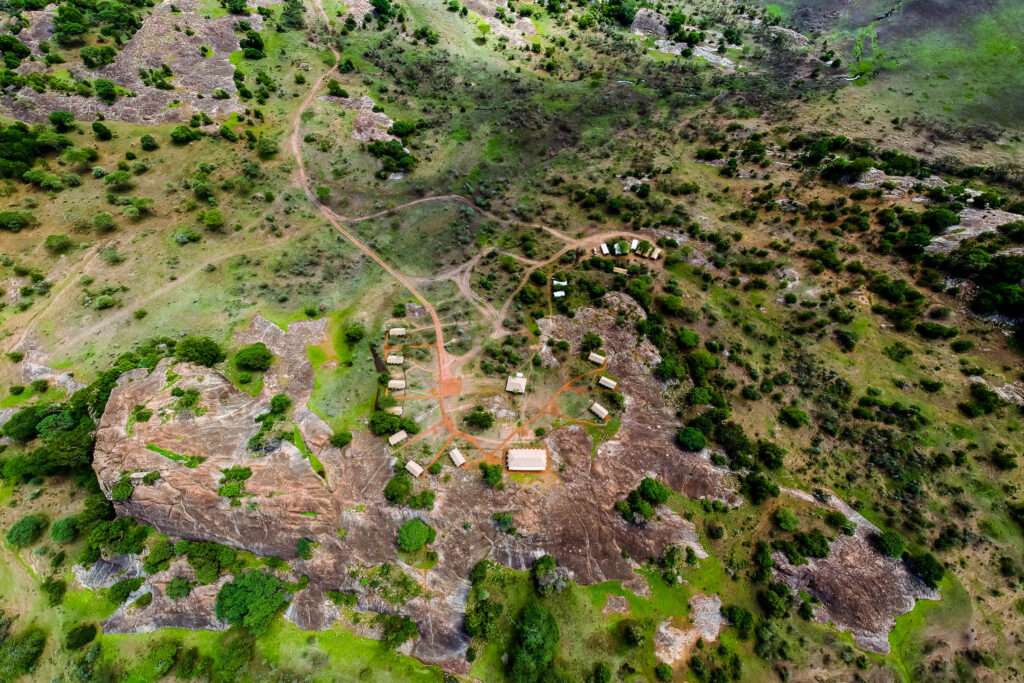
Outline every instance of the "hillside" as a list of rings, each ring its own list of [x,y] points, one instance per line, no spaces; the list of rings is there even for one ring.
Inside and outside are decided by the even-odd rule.
[[[1013,2],[876,1],[506,3],[493,0],[61,1],[47,5],[20,0],[1,10],[0,217],[0,680],[421,681],[1019,681],[1024,610],[1024,504],[1019,463],[1024,395],[1024,169],[1021,142],[1024,16]]]

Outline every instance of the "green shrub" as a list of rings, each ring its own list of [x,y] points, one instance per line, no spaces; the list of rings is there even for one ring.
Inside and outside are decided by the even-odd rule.
[[[259,635],[265,632],[274,618],[289,603],[289,592],[286,584],[276,577],[265,572],[249,570],[237,575],[233,581],[225,584],[217,595],[215,609],[217,617],[233,625],[241,626],[254,635]]]
[[[64,234],[54,234],[46,237],[44,241],[44,246],[47,251],[54,255],[60,255],[65,254],[73,248],[74,244],[70,237]]]
[[[331,445],[337,448],[343,448],[351,443],[353,436],[351,432],[347,431],[340,431],[332,434],[330,441]]]
[[[531,683],[543,680],[553,663],[560,635],[556,620],[549,610],[535,600],[527,603],[516,619],[507,658],[507,671],[509,680],[513,683]]]
[[[173,600],[179,600],[188,596],[192,591],[193,583],[183,577],[175,577],[167,584],[166,593],[167,597]]]
[[[480,466],[483,480],[486,486],[493,489],[502,489],[504,485],[502,479],[502,469],[500,465],[494,465],[486,463],[481,463]]]
[[[144,579],[140,577],[123,579],[115,583],[108,589],[107,594],[108,599],[113,603],[119,605],[124,603],[130,595],[142,586]]]
[[[872,544],[879,552],[890,557],[897,558],[901,557],[904,551],[905,545],[901,536],[895,532],[887,530],[879,534],[873,534],[870,538]]]
[[[77,650],[94,640],[98,632],[97,627],[93,624],[87,623],[85,624],[80,624],[70,629],[65,636],[65,648],[69,650]]]
[[[111,487],[111,498],[113,501],[122,502],[130,500],[134,491],[134,486],[129,477],[123,476]]]
[[[422,520],[417,517],[406,522],[399,528],[397,536],[397,544],[400,549],[405,552],[415,552],[432,542],[436,536],[436,531]]]
[[[261,341],[241,348],[236,354],[234,360],[236,367],[242,370],[254,371],[266,371],[270,366],[274,357],[271,351]]]
[[[24,229],[33,227],[39,223],[33,214],[27,211],[9,210],[0,211],[0,231],[4,231],[16,233]]]
[[[682,428],[678,431],[676,436],[678,445],[684,450],[695,452],[703,450],[706,446],[706,438],[704,434],[696,428],[687,426]]]
[[[69,516],[58,520],[53,524],[50,530],[50,537],[55,543],[62,544],[72,543],[77,537],[79,533],[79,521],[77,517],[73,516]]]
[[[384,497],[392,504],[400,505],[407,502],[412,492],[412,479],[410,475],[403,471],[396,474],[387,483],[384,490]]]
[[[170,136],[172,143],[179,145],[186,145],[194,141],[199,139],[202,135],[199,131],[188,126],[182,125],[178,125],[171,131]]]
[[[0,644],[0,681],[13,681],[19,677],[28,675],[34,672],[36,665],[45,648],[47,636],[45,631],[38,627],[32,626],[21,633],[6,637]]]
[[[792,532],[798,528],[799,524],[799,520],[796,515],[791,509],[784,507],[780,507],[775,512],[773,518],[778,527],[783,531]]]
[[[915,554],[909,554],[903,558],[908,569],[919,578],[928,586],[935,589],[945,573],[945,567],[930,553],[926,552]]]
[[[177,342],[175,349],[175,355],[178,360],[195,363],[207,367],[211,367],[224,360],[225,355],[219,344],[209,337],[201,336],[189,336]]]
[[[10,527],[6,535],[6,542],[14,548],[23,548],[32,545],[40,539],[49,524],[48,518],[44,514],[36,513],[27,515],[16,522]]]

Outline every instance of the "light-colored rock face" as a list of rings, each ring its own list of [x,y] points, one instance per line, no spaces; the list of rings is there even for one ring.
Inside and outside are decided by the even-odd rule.
[[[299,538],[335,529],[340,512],[330,490],[295,446],[283,441],[268,453],[257,455],[248,449],[248,441],[260,429],[256,418],[269,410],[269,400],[249,397],[231,385],[222,375],[207,368],[164,360],[152,373],[140,369],[124,375],[112,395],[98,429],[94,468],[106,494],[124,473],[159,471],[160,479],[152,485],[139,484],[130,501],[115,504],[119,513],[134,516],[173,536],[211,540],[264,554],[292,557]],[[240,505],[233,506],[230,500],[218,494],[222,472],[231,467],[247,467],[252,471]],[[173,387],[199,390],[199,405],[195,412],[176,409],[177,398],[171,394]],[[201,457],[205,461],[191,468],[154,450],[151,446],[188,457]],[[135,406],[143,406],[154,412],[149,421],[131,423],[130,417]]]
[[[717,596],[699,595],[692,596],[690,603],[690,620],[692,625],[688,627],[680,627],[669,620],[659,624],[655,636],[655,655],[660,661],[672,664],[687,662],[694,647],[699,640],[707,644],[717,641],[722,626],[721,599]]]
[[[883,190],[883,197],[893,200],[902,198],[912,192],[914,188],[920,186],[925,189],[943,188],[948,184],[936,175],[921,179],[909,176],[892,176],[879,169],[873,168],[863,174],[861,179],[853,186],[858,189],[874,190],[878,189]]]
[[[947,254],[956,250],[962,242],[977,236],[984,234],[997,232],[998,227],[1006,224],[1024,220],[1024,216],[1017,214],[995,209],[982,209],[966,208],[960,214],[960,220],[958,224],[947,229],[943,235],[934,238],[924,250],[929,253]]]
[[[104,77],[135,93],[135,97],[120,97],[110,106],[96,98],[52,92],[38,93],[28,87],[2,99],[3,108],[23,121],[42,121],[54,110],[70,110],[81,120],[91,119],[100,113],[108,119],[141,122],[159,122],[187,120],[195,110],[221,116],[244,109],[236,95],[237,90],[233,78],[234,68],[229,59],[230,54],[239,49],[239,40],[234,28],[236,17],[204,18],[197,0],[164,0],[145,18],[142,25],[119,52],[114,62],[99,69],[78,68],[75,75],[86,81]],[[139,73],[141,69],[158,68],[165,63],[172,69],[174,90],[162,90],[144,84]],[[33,14],[30,35],[36,45],[52,31],[52,16],[45,10]],[[262,16],[254,14],[245,17],[256,31],[262,27]],[[228,93],[228,99],[218,99],[211,96],[218,87]],[[202,50],[205,46],[212,52],[205,57]],[[173,100],[180,100],[182,105],[170,106]]]
[[[667,20],[665,16],[655,11],[648,8],[642,8],[637,11],[631,26],[631,32],[638,34],[664,38],[668,35]]]
[[[869,521],[831,494],[824,504],[842,513],[857,526],[853,535],[840,535],[831,545],[828,557],[821,559],[809,559],[807,564],[797,566],[790,564],[782,553],[773,553],[776,577],[796,591],[805,591],[823,603],[815,610],[815,618],[824,623],[831,623],[842,630],[850,632],[860,647],[876,652],[889,653],[888,637],[897,617],[911,610],[919,599],[939,600],[940,595],[911,574],[900,561],[880,554],[871,546],[870,535],[879,531]],[[796,496],[808,502],[820,504],[814,497],[803,492],[786,490],[787,494]]]
[[[418,480],[417,487],[436,491],[434,510],[416,511],[388,504],[382,493],[397,464],[382,440],[360,432],[343,452],[330,446],[328,426],[305,407],[314,382],[305,347],[321,342],[327,332],[322,322],[293,324],[286,333],[259,317],[235,339],[239,343],[264,342],[276,355],[258,398],[240,392],[215,370],[165,360],[151,373],[141,369],[125,375],[113,391],[99,429],[94,465],[105,493],[126,473],[161,472],[154,485],[138,484],[131,499],[115,506],[169,535],[213,541],[290,559],[295,575],[309,576],[309,586],[295,594],[285,616],[304,628],[323,629],[338,619],[338,611],[325,594],[330,590],[353,591],[361,611],[399,611],[419,622],[422,637],[411,647],[414,656],[464,672],[467,641],[462,629],[470,568],[485,557],[517,569],[526,569],[545,551],[557,557],[565,576],[585,584],[617,579],[642,595],[647,589],[634,560],[660,556],[667,545],[688,546],[704,558],[693,524],[665,508],[644,528],[629,525],[612,507],[646,476],[656,476],[689,496],[739,503],[731,474],[712,465],[706,454],[683,453],[673,444],[676,420],[651,369],[660,359],[654,346],[635,337],[633,322],[644,313],[629,297],[613,292],[600,308],[580,309],[573,319],[558,316],[538,321],[544,340],[565,339],[576,354],[585,331],[595,331],[603,337],[609,375],[615,375],[626,398],[619,433],[596,449],[587,431],[575,425],[553,430],[544,441],[550,453],[548,473],[528,486],[508,482],[504,490],[486,489],[475,467],[445,468],[444,477]],[[820,597],[831,619],[867,642],[888,630],[894,617],[925,595],[900,566],[873,553],[861,531],[836,542],[832,557],[805,567],[779,567],[783,579]],[[144,587],[155,595],[149,608],[119,610],[107,627],[117,631],[147,630],[164,625],[221,628],[214,614],[215,587],[205,587],[182,604],[165,599],[164,587],[179,568],[150,577]],[[290,418],[326,471],[326,481],[318,476],[298,449],[284,441],[258,456],[246,446],[273,393],[286,392],[295,404]],[[399,525],[417,516],[437,529],[437,564],[427,572],[414,571],[397,556],[394,539]],[[390,603],[360,579],[360,572],[385,562],[414,579],[423,594],[402,604]],[[669,624],[663,634],[668,648],[717,633],[717,597],[692,604],[694,634]],[[240,465],[253,470],[238,507],[217,493],[222,469]],[[189,414],[176,410],[173,386],[200,391],[199,409]],[[149,443],[180,454],[207,458],[193,469],[148,449]],[[498,531],[490,521],[494,512],[515,510],[515,536]],[[296,559],[296,543],[304,536],[319,544],[311,560]],[[154,411],[151,420],[129,425],[129,415],[138,404]]]

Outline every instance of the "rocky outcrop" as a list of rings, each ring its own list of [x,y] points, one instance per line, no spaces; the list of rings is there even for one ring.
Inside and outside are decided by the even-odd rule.
[[[642,8],[637,11],[631,26],[631,32],[638,34],[663,38],[668,35],[667,20],[665,16],[649,8]]]
[[[660,623],[655,634],[655,655],[661,661],[674,664],[688,661],[691,652],[698,641],[709,644],[717,640],[722,626],[721,600],[718,596],[696,595],[691,598],[689,605],[691,626],[687,627],[676,626],[671,619]]]
[[[1024,220],[1024,216],[1017,214],[995,209],[984,209],[966,208],[960,214],[958,224],[947,229],[942,235],[935,237],[925,249],[926,253],[934,253],[947,254],[956,250],[962,242],[982,234],[995,233],[1000,226],[1010,223]]]
[[[823,504],[841,512],[857,526],[853,535],[840,535],[831,545],[828,557],[820,559],[809,559],[805,565],[792,565],[781,552],[774,553],[776,576],[796,591],[806,591],[822,603],[815,611],[816,619],[850,632],[860,647],[880,653],[889,653],[888,635],[895,623],[896,617],[912,610],[917,599],[938,600],[940,595],[911,574],[899,560],[887,557],[876,551],[870,541],[870,535],[879,531],[869,521],[834,496],[829,495]],[[788,490],[785,492],[817,505],[822,502],[803,492]]]
[[[109,105],[96,98],[50,91],[40,93],[26,87],[2,99],[3,109],[18,119],[33,122],[45,121],[50,111],[58,110],[72,111],[79,120],[92,120],[98,115],[115,120],[151,123],[186,120],[197,110],[212,116],[221,116],[242,110],[233,78],[234,68],[228,57],[240,48],[238,38],[234,30],[235,17],[208,18],[204,16],[198,0],[166,0],[153,9],[141,26],[119,52],[113,63],[96,70],[73,66],[72,74],[81,80],[108,79],[132,92]],[[171,80],[174,90],[163,90],[144,83],[139,70],[158,69],[165,63],[174,71]],[[32,17],[31,38],[36,44],[52,30],[52,18],[45,9]],[[262,17],[254,13],[246,17],[255,30],[261,29]],[[216,89],[223,90],[227,98],[212,97]]]
[[[431,487],[437,494],[433,510],[418,511],[389,504],[382,493],[397,464],[382,440],[359,431],[343,452],[329,446],[330,429],[305,406],[314,378],[305,347],[324,340],[324,323],[295,323],[286,332],[259,318],[236,338],[241,344],[261,340],[276,354],[259,397],[238,391],[216,370],[164,360],[152,373],[141,369],[124,375],[112,393],[100,425],[94,465],[105,493],[125,474],[159,471],[160,479],[153,485],[137,484],[129,501],[115,503],[120,513],[132,515],[173,536],[208,540],[290,559],[295,576],[309,576],[309,586],[295,594],[285,615],[304,629],[325,629],[341,616],[326,591],[350,591],[359,611],[403,613],[419,623],[421,636],[410,651],[419,658],[465,673],[467,639],[462,629],[471,567],[485,557],[517,569],[527,569],[538,556],[548,552],[558,559],[561,577],[587,583],[615,580],[642,594],[648,587],[636,570],[639,563],[660,556],[668,545],[689,547],[705,558],[693,524],[663,506],[647,526],[629,525],[612,507],[646,476],[656,476],[689,496],[739,504],[732,474],[711,464],[708,453],[685,453],[674,445],[676,417],[651,369],[661,359],[652,344],[637,339],[632,322],[644,313],[629,297],[614,292],[606,297],[601,308],[579,309],[573,319],[559,316],[538,321],[545,345],[554,338],[569,341],[571,353],[578,353],[583,333],[595,330],[604,340],[608,373],[618,379],[625,401],[616,435],[596,445],[585,428],[576,424],[552,430],[543,441],[550,454],[548,472],[522,484],[507,477],[504,490],[486,489],[476,468],[445,468],[443,476],[418,480],[417,488]],[[824,604],[822,614],[867,640],[922,593],[900,567],[874,553],[861,535],[837,541],[830,558],[805,567],[779,567],[786,580],[817,595]],[[155,595],[149,608],[125,608],[111,618],[110,630],[144,630],[166,625],[220,629],[213,610],[217,586],[198,587],[184,602],[164,598],[164,584],[187,567],[178,566],[149,579],[143,589]],[[283,440],[257,455],[247,445],[273,393],[286,393],[296,402],[291,417],[307,446],[323,464],[326,479],[318,476],[298,448]],[[419,516],[436,529],[436,564],[428,570],[413,569],[396,554],[395,535],[402,523]],[[218,494],[221,472],[229,466],[246,466],[253,472],[237,505]],[[405,575],[417,589],[398,597],[364,576],[386,562],[392,577]],[[179,410],[173,387],[198,390],[200,403],[192,410]],[[513,512],[516,534],[502,532],[490,520],[496,511]],[[319,544],[310,560],[296,558],[296,542],[304,536]],[[137,405],[154,412],[148,422],[129,419]],[[693,610],[709,618],[703,632],[711,633],[711,602]],[[166,456],[204,457],[192,467]],[[496,462],[501,453],[475,453]]]

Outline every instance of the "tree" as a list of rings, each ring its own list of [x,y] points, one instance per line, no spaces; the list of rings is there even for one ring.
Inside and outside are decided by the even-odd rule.
[[[393,504],[400,505],[406,503],[412,492],[412,479],[410,475],[403,471],[396,474],[389,480],[385,487],[384,492],[385,499]]]
[[[472,429],[481,430],[485,430],[493,426],[495,419],[494,414],[487,410],[483,406],[477,405],[469,412],[464,419],[465,424]]]
[[[54,234],[46,237],[44,244],[45,249],[53,255],[60,255],[65,254],[71,250],[75,245],[69,236],[64,234]]]
[[[49,115],[49,121],[56,131],[62,133],[70,131],[74,126],[75,119],[73,114],[66,111],[52,111]]]
[[[772,497],[778,496],[779,492],[779,487],[771,481],[761,472],[751,472],[742,479],[742,489],[753,504],[758,505]]]
[[[172,143],[179,145],[186,145],[201,137],[201,133],[197,130],[185,125],[178,125],[171,131],[170,136]]]
[[[266,371],[270,366],[274,357],[272,353],[263,342],[257,342],[241,348],[236,354],[234,360],[236,367],[241,370],[252,371]]]
[[[703,433],[696,428],[688,426],[680,429],[677,433],[677,442],[683,450],[696,452],[706,448],[706,439]]]
[[[508,654],[507,667],[510,683],[538,683],[551,667],[560,635],[556,621],[549,610],[536,601],[530,601],[520,613],[516,622],[511,645]]]
[[[74,516],[70,516],[58,520],[53,524],[50,530],[50,536],[52,541],[59,544],[65,544],[73,542],[78,536],[80,527],[78,518]]]
[[[485,463],[481,463],[480,466],[484,483],[490,488],[495,489],[499,489],[503,488],[502,477],[502,466]]]
[[[70,629],[65,636],[65,647],[69,650],[76,650],[93,641],[96,636],[98,631],[96,625],[89,623],[84,624],[80,624]]]
[[[897,558],[901,557],[904,551],[905,545],[901,536],[895,532],[890,530],[886,530],[880,534],[872,534],[870,538],[872,544],[879,552],[890,557]]]
[[[209,337],[201,336],[188,336],[176,343],[175,350],[175,356],[180,361],[196,363],[207,367],[211,367],[224,360],[225,355],[219,344]]]
[[[344,333],[345,340],[349,345],[353,345],[359,342],[365,337],[366,333],[365,327],[360,322],[353,322],[346,326]]]
[[[94,121],[91,125],[91,127],[98,140],[103,141],[110,141],[113,137],[113,133],[109,127],[99,121]]]
[[[436,531],[422,520],[417,517],[406,522],[399,528],[397,536],[397,545],[402,551],[410,553],[418,551],[426,545],[433,542],[436,537]]]
[[[581,351],[584,353],[588,353],[592,351],[595,351],[601,348],[603,344],[602,338],[597,334],[593,332],[588,332],[583,335],[581,342]]]
[[[909,554],[904,557],[904,562],[909,570],[924,582],[929,588],[936,588],[943,577],[945,572],[944,566],[930,552],[923,552],[916,554]]]
[[[251,570],[245,571],[223,586],[217,596],[215,606],[216,617],[234,625],[242,626],[253,635],[259,635],[265,632],[274,618],[289,602],[289,592],[286,584],[275,576],[261,571]]]
[[[19,443],[24,444],[30,442],[38,436],[38,425],[49,413],[48,409],[41,406],[36,405],[24,408],[13,415],[2,427],[2,434]]]
[[[35,626],[31,626],[24,631],[13,636],[7,636],[0,647],[0,680],[11,681],[32,673],[45,648],[47,635],[43,629]]]
[[[40,539],[50,522],[44,514],[36,513],[27,515],[16,522],[10,527],[6,535],[6,542],[14,548],[23,548],[33,544]]]
[[[721,608],[721,613],[737,631],[737,635],[740,640],[746,640],[750,637],[754,624],[753,616],[750,611],[740,606],[731,605]]]

